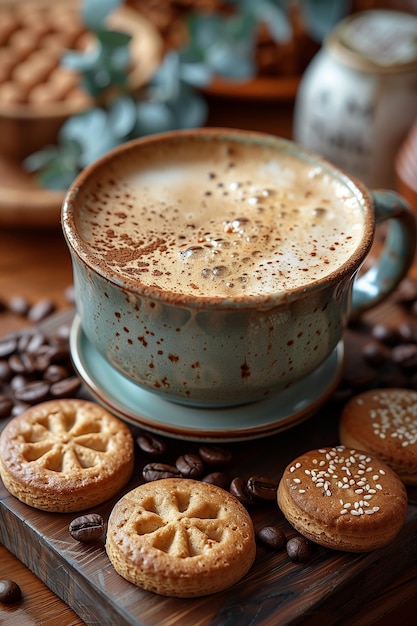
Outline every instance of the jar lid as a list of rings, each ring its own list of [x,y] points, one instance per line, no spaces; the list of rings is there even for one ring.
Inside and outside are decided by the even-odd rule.
[[[340,22],[330,34],[325,42],[325,46],[345,63],[363,71],[388,73],[406,71],[417,69],[417,16],[410,13],[388,10],[371,10],[352,15]]]

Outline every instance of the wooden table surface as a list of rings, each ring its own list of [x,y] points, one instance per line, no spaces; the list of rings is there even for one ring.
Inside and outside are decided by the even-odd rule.
[[[72,270],[69,256],[59,223],[58,214],[55,227],[39,229],[34,228],[26,229],[24,223],[11,227],[0,224],[0,300],[7,301],[13,296],[22,295],[35,302],[43,298],[51,298],[59,310],[68,307],[66,288],[72,284]],[[6,578],[16,580],[23,592],[22,602],[10,605],[0,605],[0,625],[27,626],[31,624],[47,626],[79,626],[84,624],[76,614],[55,595],[4,547],[0,545],[0,579]],[[220,98],[210,100],[210,125],[232,126],[272,132],[287,137],[291,137],[292,103],[266,103],[225,101]],[[381,626],[407,623],[407,618],[414,613],[417,605],[417,563],[379,596],[362,609],[351,624],[363,625],[374,624]],[[11,330],[16,330],[27,324],[23,318],[6,312],[0,312],[0,336]],[[417,267],[411,273],[417,277]]]

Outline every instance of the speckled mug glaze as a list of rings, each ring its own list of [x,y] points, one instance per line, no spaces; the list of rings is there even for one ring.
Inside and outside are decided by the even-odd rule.
[[[62,227],[72,258],[77,309],[85,335],[113,367],[139,385],[172,401],[200,407],[218,407],[253,402],[301,381],[326,360],[340,341],[349,315],[357,315],[380,302],[392,292],[407,272],[413,260],[416,246],[416,226],[412,211],[398,195],[387,191],[371,193],[360,184],[327,162],[292,142],[265,134],[225,129],[199,129],[190,131],[176,131],[133,141],[119,147],[84,170],[69,189],[62,208]],[[93,184],[92,180],[105,179],[113,164],[122,158],[133,164],[141,151],[183,145],[194,141],[232,144],[248,146],[269,146],[277,155],[288,154],[323,169],[333,180],[338,179],[357,198],[364,216],[360,241],[347,260],[327,275],[302,286],[265,294],[234,297],[219,297],[184,295],[122,278],[95,257],[79,230],[79,215],[83,208],[83,192]],[[372,247],[376,224],[388,221],[388,233],[377,259],[367,272],[357,275]],[[106,210],[121,210],[110,202]]]

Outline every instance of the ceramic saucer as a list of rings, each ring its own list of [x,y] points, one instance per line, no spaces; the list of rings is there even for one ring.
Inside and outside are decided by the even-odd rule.
[[[241,406],[221,409],[201,409],[182,405],[168,401],[130,381],[111,366],[89,341],[82,330],[78,316],[75,316],[71,330],[70,343],[71,355],[75,369],[90,393],[104,406],[113,413],[132,424],[161,435],[197,441],[240,441],[263,437],[285,430],[312,416],[325,402],[340,382],[343,363],[343,346],[341,342],[324,363],[301,382],[282,392],[276,393],[261,401]]]

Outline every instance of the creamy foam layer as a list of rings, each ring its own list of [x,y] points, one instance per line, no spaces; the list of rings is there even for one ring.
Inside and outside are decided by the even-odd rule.
[[[146,147],[141,153],[129,154],[96,173],[88,188],[80,189],[77,200],[76,226],[95,263],[123,279],[177,293],[198,296],[231,297],[269,294],[306,285],[331,273],[350,257],[363,236],[364,220],[360,203],[348,186],[334,179],[320,167],[268,148],[231,142],[224,144],[203,140],[192,144],[166,144],[162,148]]]

